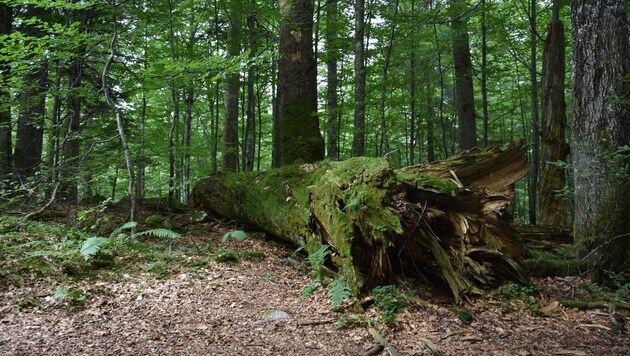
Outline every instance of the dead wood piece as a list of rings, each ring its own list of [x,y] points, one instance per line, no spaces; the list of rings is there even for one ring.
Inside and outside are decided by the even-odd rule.
[[[238,220],[303,248],[310,254],[327,245],[330,253],[327,257],[338,269],[338,274],[344,276],[355,295],[379,285],[394,283],[401,276],[420,278],[429,281],[436,287],[449,289],[458,303],[477,293],[479,287],[496,285],[506,280],[528,282],[522,263],[524,248],[514,234],[507,208],[514,200],[514,182],[524,176],[528,168],[526,160],[527,146],[521,142],[504,149],[498,146],[468,150],[457,156],[425,166],[412,166],[394,170],[384,158],[357,157],[341,162],[326,161],[300,166],[288,166],[263,172],[220,174],[203,179],[196,184],[192,196],[195,205],[230,219]]]
[[[400,356],[400,353],[387,342],[376,330],[372,328],[368,328],[368,331],[373,338],[375,342],[383,346],[383,351],[387,352],[390,356]]]

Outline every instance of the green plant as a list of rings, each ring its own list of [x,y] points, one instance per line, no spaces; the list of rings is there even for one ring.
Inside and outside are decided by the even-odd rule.
[[[396,315],[404,310],[406,306],[406,298],[395,285],[388,285],[384,286],[380,286],[372,289],[371,294],[374,300],[374,306],[379,310],[380,320],[386,324],[391,324],[394,320]]]
[[[345,277],[341,277],[333,280],[328,286],[328,293],[330,302],[333,307],[337,307],[341,305],[345,300],[349,299],[351,294],[351,290],[347,282]]]
[[[216,262],[237,262],[238,258],[236,254],[232,251],[227,249],[224,249],[219,251],[215,258]]]
[[[68,301],[72,304],[78,305],[82,305],[87,299],[85,292],[80,288],[76,289],[69,289],[66,285],[61,285],[57,287],[57,288],[53,296],[57,302]]]
[[[308,250],[308,255],[307,260],[310,266],[313,275],[318,279],[322,280],[324,276],[323,273],[323,268],[326,258],[330,252],[329,245],[325,244],[320,244],[319,246],[307,246]],[[317,249],[313,248],[317,247]]]
[[[221,242],[225,244],[230,237],[231,237],[239,241],[244,241],[248,238],[248,234],[241,230],[233,230],[224,234]]]
[[[472,322],[473,318],[473,313],[468,310],[456,307],[452,307],[451,309],[450,307],[450,311],[457,316],[460,320],[466,324],[470,324]]]
[[[321,281],[318,278],[311,280],[311,282],[301,291],[300,295],[303,297],[307,297],[313,294],[314,291],[318,289],[321,285]]]
[[[517,310],[524,307],[528,312],[537,313],[540,309],[540,305],[537,298],[533,295],[537,292],[536,288],[532,286],[524,286],[513,283],[507,283],[497,288],[497,294],[501,297],[503,301],[502,305],[503,309],[513,309]]]

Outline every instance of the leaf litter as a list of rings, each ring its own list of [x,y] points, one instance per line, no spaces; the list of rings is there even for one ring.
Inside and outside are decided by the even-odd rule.
[[[405,355],[628,355],[630,348],[629,334],[614,334],[604,328],[583,326],[590,325],[610,326],[607,310],[580,310],[563,307],[558,301],[569,298],[567,285],[585,283],[578,278],[551,278],[534,280],[541,303],[540,313],[529,312],[519,302],[502,299],[489,292],[463,307],[472,314],[472,321],[462,321],[451,309],[451,300],[426,286],[412,285],[416,295],[390,326],[366,323],[337,328],[336,321],[356,311],[332,308],[326,290],[320,288],[307,297],[301,296],[301,291],[311,283],[307,270],[291,248],[273,240],[262,238],[224,239],[231,229],[207,223],[207,230],[180,242],[221,246],[237,254],[252,251],[260,252],[264,258],[240,258],[238,262],[221,263],[209,258],[203,265],[166,274],[120,272],[117,278],[78,280],[67,293],[78,290],[87,298],[79,301],[55,298],[58,287],[43,279],[4,288],[0,297],[0,354],[31,355],[171,355],[361,355],[374,348],[375,342],[368,329],[375,328],[391,347]],[[202,250],[197,252],[188,258],[204,257]],[[369,321],[373,313],[368,309],[364,314]]]

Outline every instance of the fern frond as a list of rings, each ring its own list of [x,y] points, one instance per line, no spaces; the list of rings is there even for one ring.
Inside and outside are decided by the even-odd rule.
[[[331,305],[334,307],[340,306],[343,302],[345,300],[349,299],[351,292],[351,290],[346,281],[346,277],[342,277],[334,280],[329,284],[329,292],[328,292],[330,299]]]
[[[83,244],[81,248],[80,252],[84,259],[86,261],[95,255],[104,245],[109,244],[111,240],[106,238],[100,237],[91,237],[86,240]]]
[[[176,239],[181,237],[181,234],[178,233],[168,229],[160,228],[158,229],[154,229],[143,231],[139,233],[135,234],[138,236],[142,236],[146,235],[155,237],[162,238]]]
[[[137,226],[137,222],[135,221],[131,221],[122,225],[113,231],[110,235],[110,237],[116,237],[120,234],[125,230],[134,228]]]

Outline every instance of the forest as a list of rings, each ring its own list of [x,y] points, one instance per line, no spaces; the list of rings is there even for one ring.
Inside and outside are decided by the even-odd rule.
[[[630,346],[624,329],[630,306],[630,16],[626,0],[207,0],[0,0],[0,291],[0,352],[14,353],[102,353],[365,354],[559,354],[623,354]],[[90,326],[87,338],[74,330],[83,323]],[[176,313],[169,304],[184,294]],[[201,300],[212,313],[195,310]],[[28,335],[28,324],[39,330]]]

